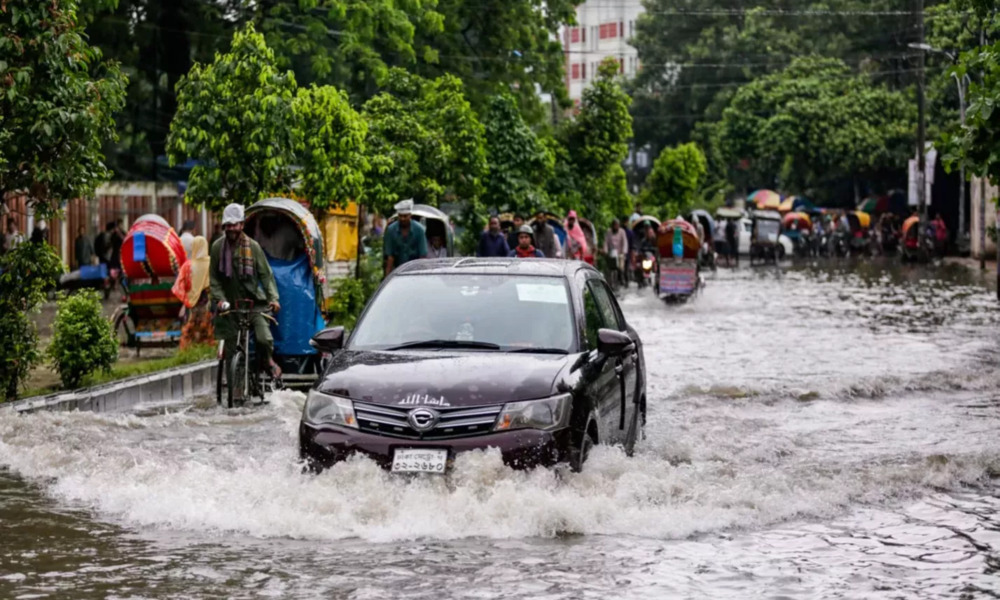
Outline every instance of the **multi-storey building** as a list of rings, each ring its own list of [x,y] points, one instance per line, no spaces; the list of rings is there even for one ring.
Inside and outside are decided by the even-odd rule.
[[[641,0],[586,0],[576,8],[577,25],[563,28],[563,45],[566,57],[566,77],[569,97],[576,103],[580,100],[583,91],[596,75],[598,65],[607,57],[613,57],[619,64],[619,72],[627,77],[633,76],[640,67],[636,49],[628,43],[635,34],[636,21],[643,10]]]

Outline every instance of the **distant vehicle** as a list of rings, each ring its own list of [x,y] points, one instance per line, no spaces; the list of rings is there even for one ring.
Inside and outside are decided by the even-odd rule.
[[[641,339],[628,323],[599,271],[577,260],[467,258],[414,261],[402,266],[388,277],[367,307],[349,338],[342,327],[330,328],[314,336],[314,344],[332,357],[325,373],[308,396],[300,425],[300,454],[310,468],[318,471],[354,454],[365,455],[392,472],[446,473],[460,452],[498,447],[506,464],[519,469],[565,463],[580,471],[593,444],[622,444],[631,455],[646,419],[645,368]]]
[[[702,241],[694,225],[684,220],[671,220],[663,222],[658,231],[658,262],[656,266],[655,291],[658,297],[667,300],[686,300],[701,288],[700,260]],[[681,244],[679,253],[674,252],[675,243]]]
[[[425,227],[427,240],[436,235],[442,237],[449,257],[455,255],[454,240],[455,234],[452,228],[450,217],[440,209],[428,205],[414,204],[411,217]],[[388,218],[387,226],[398,219],[398,214],[394,214]]]
[[[752,213],[753,233],[750,255],[751,265],[755,260],[763,262],[776,262],[782,259],[786,251],[790,250],[791,242],[787,240],[788,248],[780,238],[782,217],[777,211],[759,210]]]

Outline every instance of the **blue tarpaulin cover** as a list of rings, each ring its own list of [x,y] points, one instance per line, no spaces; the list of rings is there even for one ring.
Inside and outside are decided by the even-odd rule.
[[[294,260],[286,261],[268,256],[268,261],[273,271],[279,294],[281,310],[277,316],[278,326],[272,325],[275,353],[290,356],[315,354],[316,350],[310,346],[309,342],[313,335],[325,327],[325,322],[316,301],[316,292],[308,256],[304,253]]]
[[[146,236],[145,232],[139,231],[133,234],[133,262],[140,263],[146,260]]]

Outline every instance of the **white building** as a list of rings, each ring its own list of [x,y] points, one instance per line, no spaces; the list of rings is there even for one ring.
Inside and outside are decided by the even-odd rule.
[[[635,35],[637,17],[644,11],[640,0],[587,0],[576,8],[577,26],[563,27],[563,45],[566,57],[566,80],[569,97],[577,104],[586,86],[594,79],[599,64],[607,57],[614,57],[619,63],[619,72],[627,77],[633,77],[640,67],[636,49],[627,42]]]

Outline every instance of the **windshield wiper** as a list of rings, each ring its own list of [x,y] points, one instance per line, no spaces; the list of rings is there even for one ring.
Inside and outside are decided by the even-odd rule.
[[[527,347],[510,350],[507,353],[529,353],[552,354],[566,355],[570,353],[565,349],[553,347]]]
[[[439,339],[407,342],[403,344],[388,348],[389,351],[420,348],[449,348],[472,349],[478,349],[499,350],[500,346],[494,343],[475,341],[463,341]]]

